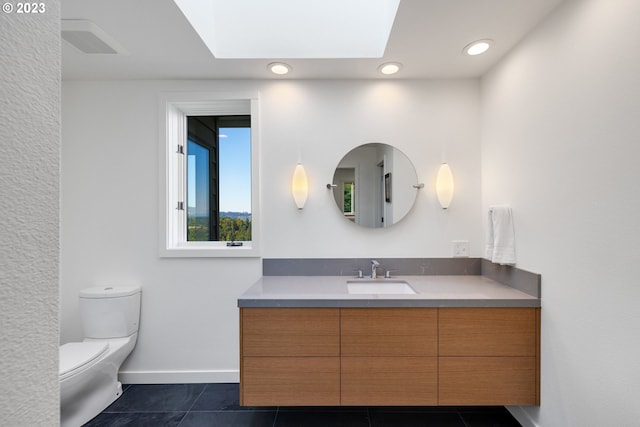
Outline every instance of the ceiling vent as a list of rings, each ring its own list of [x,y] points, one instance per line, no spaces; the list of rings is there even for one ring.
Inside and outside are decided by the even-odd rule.
[[[83,53],[88,54],[129,54],[124,48],[110,36],[95,24],[87,20],[62,20],[61,27],[61,36],[67,42]]]

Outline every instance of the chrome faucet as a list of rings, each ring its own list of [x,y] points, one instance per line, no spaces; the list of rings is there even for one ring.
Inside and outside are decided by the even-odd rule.
[[[377,277],[377,267],[380,265],[378,261],[374,259],[372,260],[371,261],[371,277],[372,279],[376,279]]]

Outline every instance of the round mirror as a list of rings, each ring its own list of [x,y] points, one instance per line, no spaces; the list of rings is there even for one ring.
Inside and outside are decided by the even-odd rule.
[[[337,206],[344,217],[353,222],[362,226],[375,228],[388,227],[400,221],[411,209],[415,200],[418,186],[416,173],[413,165],[406,155],[399,150],[389,145],[380,143],[368,143],[355,148],[345,155],[337,166],[333,176],[332,186],[334,198]]]

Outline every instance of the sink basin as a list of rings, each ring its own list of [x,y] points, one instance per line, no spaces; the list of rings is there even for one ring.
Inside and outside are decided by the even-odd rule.
[[[406,281],[398,280],[349,280],[347,283],[347,287],[349,294],[416,294],[416,292]]]

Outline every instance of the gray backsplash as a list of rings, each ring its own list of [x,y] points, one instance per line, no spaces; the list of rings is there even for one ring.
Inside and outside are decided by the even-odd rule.
[[[541,275],[533,273],[511,266],[495,264],[488,260],[482,258],[481,269],[481,274],[498,282],[515,288],[530,295],[541,298]]]
[[[270,276],[356,276],[358,270],[362,270],[365,276],[369,275],[371,268],[371,258],[339,258],[337,259],[263,259],[263,276]],[[385,271],[390,270],[392,276],[401,275],[481,275],[481,263],[479,258],[375,258],[380,264],[378,271],[379,276],[383,276]]]
[[[391,270],[391,276],[410,275],[482,275],[522,291],[533,296],[540,297],[541,287],[541,275],[509,266],[501,266],[481,258],[375,258],[381,264],[377,272],[381,278],[387,270]],[[370,275],[371,263],[371,258],[276,258],[272,259],[263,259],[263,276],[356,276],[361,269],[366,277]]]

